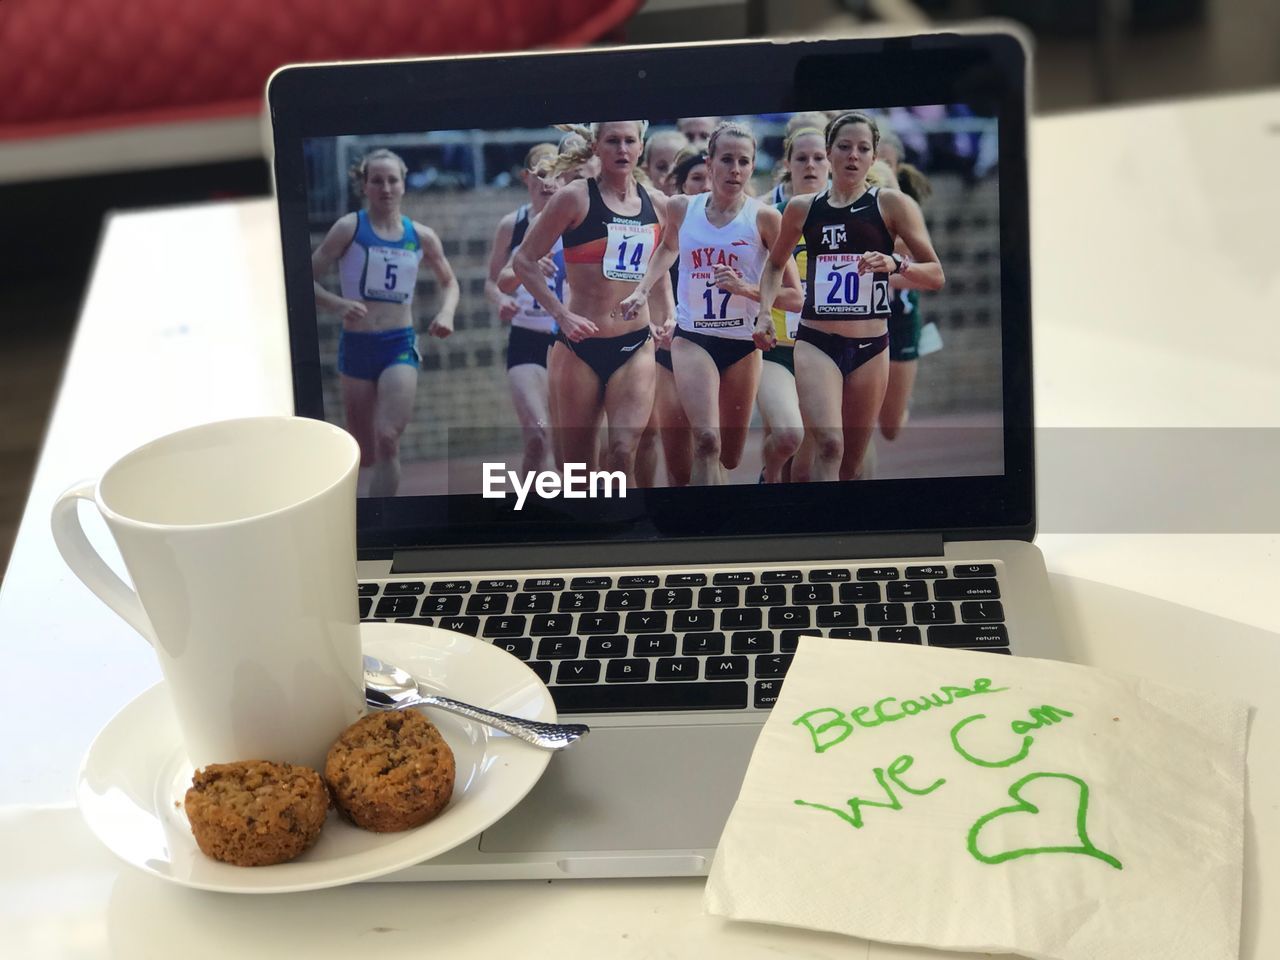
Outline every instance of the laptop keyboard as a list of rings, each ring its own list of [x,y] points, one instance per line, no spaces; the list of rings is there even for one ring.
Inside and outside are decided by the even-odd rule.
[[[512,578],[396,579],[359,584],[361,619],[430,625],[482,638],[527,663],[548,684],[560,714],[722,710],[769,710],[776,699],[800,637],[816,634],[855,641],[902,643],[1010,654],[999,583],[1000,563],[935,563],[921,565],[823,566],[754,570]]]

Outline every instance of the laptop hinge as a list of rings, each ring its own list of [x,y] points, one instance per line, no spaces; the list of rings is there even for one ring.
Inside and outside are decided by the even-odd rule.
[[[731,539],[668,540],[633,543],[523,544],[516,546],[453,546],[395,551],[391,566],[391,574],[404,574],[517,569],[610,568],[661,565],[796,563],[835,560],[864,560],[882,558],[942,557],[944,550],[943,536],[936,533]]]

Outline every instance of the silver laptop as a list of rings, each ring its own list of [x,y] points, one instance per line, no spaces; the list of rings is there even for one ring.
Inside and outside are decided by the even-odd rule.
[[[297,412],[345,425],[365,450],[358,507],[362,618],[423,623],[476,635],[527,662],[549,686],[561,717],[590,723],[593,735],[553,761],[529,797],[471,843],[389,878],[403,880],[699,875],[706,872],[758,734],[803,635],[972,648],[976,676],[988,655],[1060,655],[1043,561],[1035,546],[1024,49],[1010,36],[936,35],[892,39],[718,44],[294,67],[277,72],[269,87]],[[761,284],[780,308],[760,316]]]

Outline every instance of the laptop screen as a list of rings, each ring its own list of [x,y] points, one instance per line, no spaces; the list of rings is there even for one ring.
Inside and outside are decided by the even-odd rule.
[[[911,41],[729,46],[289,69],[272,80],[272,98],[298,412],[343,425],[362,444],[359,519],[364,547],[921,530],[983,532],[1031,525],[1027,310],[1025,141],[1021,51],[1009,38],[931,37]],[[342,93],[321,115],[312,106],[329,90]],[[741,81],[723,82],[731,64]]]

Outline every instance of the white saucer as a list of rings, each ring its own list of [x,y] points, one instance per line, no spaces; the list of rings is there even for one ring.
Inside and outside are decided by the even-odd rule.
[[[223,892],[274,893],[315,889],[370,879],[436,856],[476,836],[515,806],[536,783],[549,762],[550,753],[451,714],[432,710],[431,715],[455,754],[457,773],[453,800],[436,819],[416,829],[384,835],[361,830],[331,811],[317,844],[295,861],[267,867],[244,868],[213,861],[198,850],[181,805],[193,771],[183,751],[167,691],[161,682],[140,695],[111,720],[94,740],[81,766],[77,790],[78,807],[90,828],[115,855],[147,872],[180,885]],[[502,650],[475,638],[434,628],[393,623],[361,624],[364,652],[408,670],[428,690],[480,706],[531,719],[555,722],[556,710],[546,686],[524,663]]]

